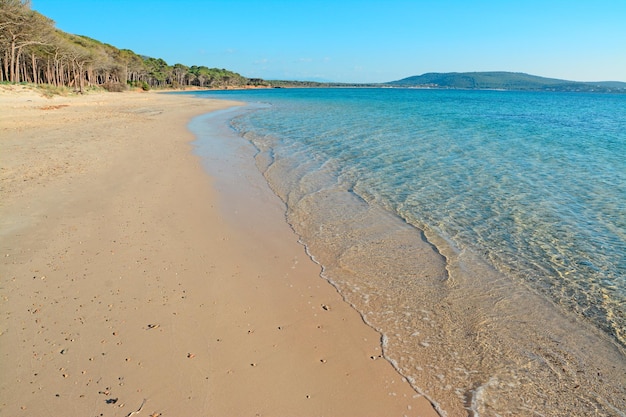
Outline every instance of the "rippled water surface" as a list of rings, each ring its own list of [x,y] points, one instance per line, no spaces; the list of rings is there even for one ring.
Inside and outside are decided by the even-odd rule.
[[[626,365],[624,357],[626,333],[626,95],[382,89],[299,89],[209,93],[201,96],[243,100],[253,104],[230,120],[235,132],[258,147],[257,165],[275,192],[287,203],[287,218],[313,258],[323,266],[323,274],[361,314],[364,320],[383,334],[386,358],[423,394],[436,403],[442,415],[623,415],[626,408]]]

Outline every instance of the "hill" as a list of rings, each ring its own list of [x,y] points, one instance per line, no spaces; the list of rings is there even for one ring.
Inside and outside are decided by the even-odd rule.
[[[427,73],[422,75],[409,77],[399,80],[386,83],[384,85],[396,87],[433,88],[468,89],[497,89],[531,91],[570,91],[593,92],[619,92],[626,93],[626,83],[620,82],[579,82],[535,76],[523,73],[505,72],[471,72],[459,73],[454,72],[450,73]]]

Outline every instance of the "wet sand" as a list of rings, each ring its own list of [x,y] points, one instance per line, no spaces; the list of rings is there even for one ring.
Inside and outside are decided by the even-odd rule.
[[[437,416],[429,401],[417,394],[386,360],[381,359],[380,335],[364,324],[361,318],[320,275],[320,268],[308,258],[284,219],[284,209],[278,198],[244,175],[236,185],[241,198],[225,200],[192,151],[187,123],[194,116],[236,104],[154,93],[110,93],[47,99],[26,88],[0,86],[0,244],[2,259],[0,282],[0,416],[251,416],[255,415],[342,416]]]

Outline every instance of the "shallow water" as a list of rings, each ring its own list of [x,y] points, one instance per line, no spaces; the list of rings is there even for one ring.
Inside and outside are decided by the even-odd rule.
[[[231,120],[235,132],[257,146],[256,163],[272,188],[287,204],[287,218],[314,260],[323,266],[323,274],[383,337],[386,357],[421,392],[438,405],[441,415],[623,415],[626,405],[625,325],[626,282],[626,96],[582,94],[380,89],[319,89],[212,93],[202,96],[231,98],[255,103]],[[236,135],[206,133],[207,140],[239,140]]]

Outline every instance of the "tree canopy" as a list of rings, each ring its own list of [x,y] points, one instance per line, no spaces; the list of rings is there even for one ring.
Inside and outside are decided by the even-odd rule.
[[[73,88],[81,92],[85,87],[101,86],[110,90],[124,90],[128,85],[145,89],[194,86],[209,88],[239,87],[249,85],[267,85],[264,80],[247,78],[228,70],[194,65],[190,67],[182,64],[169,65],[162,59],[143,56],[126,49],[120,49],[85,36],[69,34],[56,29],[52,20],[31,9],[29,0],[0,0],[0,82],[48,84]]]

